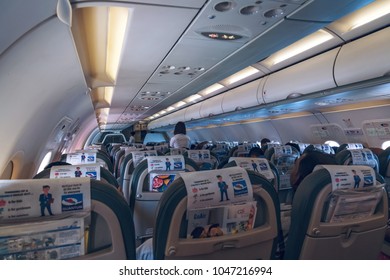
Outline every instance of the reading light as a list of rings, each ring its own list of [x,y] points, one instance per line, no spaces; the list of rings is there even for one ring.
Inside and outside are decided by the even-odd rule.
[[[332,39],[333,35],[329,33],[321,29],[309,35],[287,47],[279,51],[272,55],[262,62],[268,67],[271,67],[279,63],[297,55],[317,46],[323,43]]]
[[[204,96],[209,95],[209,94],[214,92],[224,87],[224,86],[218,83],[217,83],[215,84],[214,84],[199,92],[200,95]]]
[[[229,85],[233,84],[250,76],[259,72],[259,70],[251,66],[248,67],[230,76],[221,82],[228,84],[226,85]]]

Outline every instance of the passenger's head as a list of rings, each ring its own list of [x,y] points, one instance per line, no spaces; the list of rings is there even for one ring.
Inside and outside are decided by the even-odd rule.
[[[266,138],[263,138],[260,143],[261,143],[261,146],[262,148],[268,144],[266,143],[270,143],[271,142],[270,139]]]
[[[135,134],[135,132],[133,130],[130,134],[132,135],[130,136],[134,136]]]
[[[181,122],[178,122],[175,126],[174,131],[174,135],[179,134],[186,134],[186,128],[185,123],[180,121]]]
[[[264,156],[264,152],[261,148],[257,147],[254,147],[250,149],[249,153],[249,157],[253,157],[256,158]]]
[[[316,165],[322,164],[329,165],[336,165],[337,163],[336,159],[335,159],[334,155],[328,154],[321,151],[315,150],[306,150],[296,161],[293,167],[290,177],[290,184],[295,191],[299,185],[305,177],[311,173]]]

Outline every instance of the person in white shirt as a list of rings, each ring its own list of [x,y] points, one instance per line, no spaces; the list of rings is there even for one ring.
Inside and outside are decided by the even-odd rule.
[[[135,136],[134,138],[135,132],[133,132],[135,131],[131,132],[131,134],[129,138],[128,144],[134,144],[135,142]]]
[[[191,142],[190,137],[186,135],[186,127],[184,122],[178,122],[175,126],[174,131],[174,135],[170,140],[170,147],[173,148],[185,148],[189,149],[191,144]]]

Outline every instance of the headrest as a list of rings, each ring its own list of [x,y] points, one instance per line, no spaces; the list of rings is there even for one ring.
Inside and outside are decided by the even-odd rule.
[[[78,178],[74,179],[40,179],[18,180],[0,180],[0,226],[2,234],[1,240],[2,246],[0,253],[0,259],[67,259],[85,254],[84,234],[90,220],[91,201],[90,178]]]
[[[267,159],[263,158],[259,158],[237,157],[232,157],[230,158],[229,159],[229,163],[230,162],[234,161],[237,165],[238,166],[247,170],[251,170],[260,174],[267,178],[268,180],[272,180],[275,178],[274,174],[271,169],[271,168]]]
[[[81,165],[72,165],[52,166],[50,169],[50,178],[66,178],[87,177],[93,179],[100,180],[101,176],[100,172],[101,170],[100,165],[96,164],[85,164]]]
[[[326,222],[342,222],[370,216],[373,214],[381,198],[382,200],[384,184],[377,182],[375,170],[368,166],[349,166],[327,165],[319,165],[315,167],[314,171],[321,169],[326,169],[329,173],[331,177],[332,191],[331,195],[329,198],[328,208],[326,214],[322,219]]]
[[[233,234],[253,228],[256,210],[256,203],[253,198],[253,189],[248,174],[245,169],[238,167],[232,167],[218,170],[193,172],[180,173],[187,190],[187,208],[188,222],[187,237],[191,238],[210,237],[229,234]],[[205,236],[201,236],[202,231],[210,225],[216,225],[215,233]],[[195,233],[199,230],[199,234]]]

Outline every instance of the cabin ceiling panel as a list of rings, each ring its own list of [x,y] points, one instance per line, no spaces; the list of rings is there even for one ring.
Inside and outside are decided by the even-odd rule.
[[[375,0],[365,0],[361,1],[351,0],[327,0],[325,1],[309,1],[308,5],[305,8],[298,11],[291,16],[290,15],[290,19],[313,21],[331,22],[336,20],[342,17],[348,13],[355,10],[359,9],[372,2]]]
[[[165,57],[180,36],[196,14],[198,10],[190,9],[181,9],[173,7],[164,7],[158,6],[152,7],[148,6],[136,5],[132,13],[132,18],[128,26],[128,31],[117,79],[117,84],[128,87],[128,92],[138,92],[143,85]],[[118,91],[114,99],[119,97],[122,94]],[[145,22],[152,22],[155,24],[145,24]]]
[[[10,1],[0,1],[0,54],[2,53],[19,38],[27,32],[45,20],[56,14],[57,0],[36,0],[32,1],[18,0],[14,0]]]

